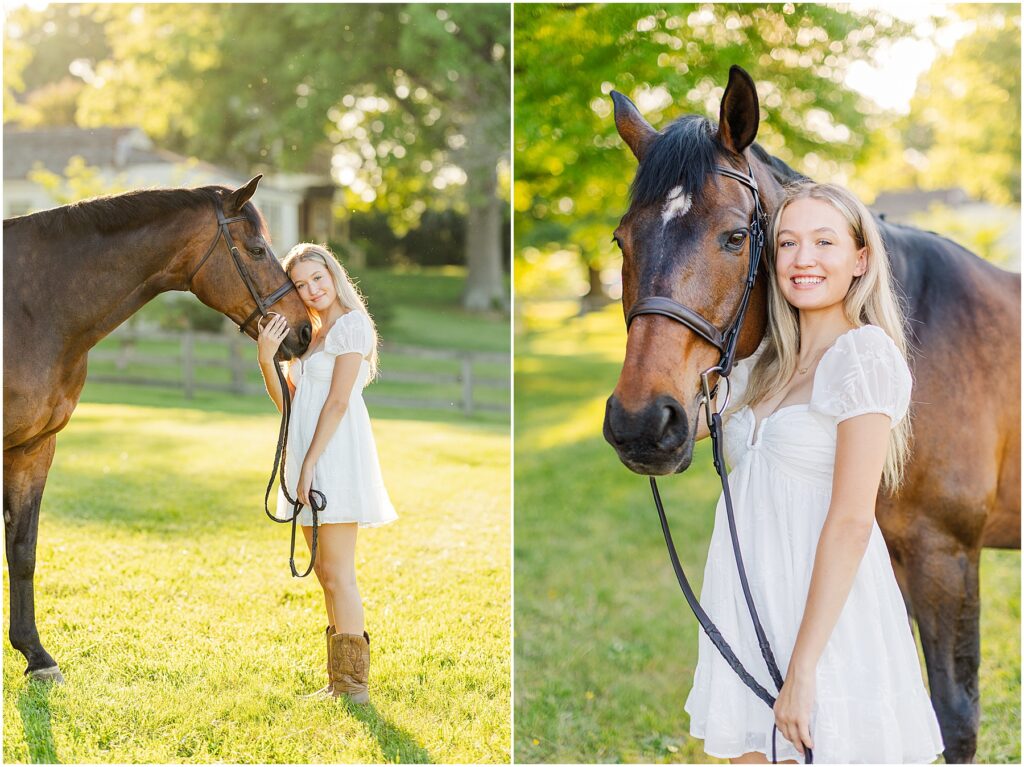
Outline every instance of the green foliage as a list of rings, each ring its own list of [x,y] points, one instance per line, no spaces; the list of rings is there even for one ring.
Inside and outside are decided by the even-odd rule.
[[[516,8],[515,199],[517,246],[573,243],[586,261],[601,263],[614,255],[609,240],[617,215],[623,213],[636,162],[616,135],[609,92],[614,88],[633,98],[656,128],[682,113],[697,112],[717,120],[719,104],[730,64],[745,66],[758,83],[762,106],[759,142],[783,160],[796,163],[806,172],[824,174],[855,158],[862,145],[862,125],[877,108],[842,83],[850,63],[864,59],[887,40],[906,33],[906,27],[882,12],[865,13],[814,5],[671,4],[664,6],[610,4],[602,5],[526,5]]]
[[[509,39],[508,6],[386,5],[231,5],[105,5],[94,12],[103,23],[111,49],[81,100],[79,119],[82,125],[138,123],[155,139],[175,150],[222,163],[300,171],[312,168],[325,172],[334,155],[334,171],[349,190],[346,206],[358,209],[373,205],[389,213],[400,235],[428,209],[464,208],[469,194],[494,194],[493,169],[508,153]],[[239,62],[271,62],[255,70]]]
[[[88,165],[81,156],[76,155],[71,157],[62,174],[57,174],[44,168],[38,162],[36,168],[29,172],[28,179],[43,187],[59,206],[99,196],[120,193],[126,191],[125,181],[121,176],[111,179],[105,178],[99,169]]]
[[[533,305],[526,319],[528,331],[516,341],[515,431],[515,759],[520,763],[711,763],[720,761],[705,755],[700,741],[690,737],[683,705],[692,682],[700,628],[690,613],[673,576],[646,480],[627,471],[600,434],[605,403],[621,370],[625,338],[619,306],[574,319],[575,303]],[[981,563],[982,642],[980,688],[982,707],[978,762],[1016,764],[1020,761],[1020,552],[985,550]],[[706,441],[698,445],[691,470],[660,484],[681,558],[698,594],[720,488]]]
[[[26,128],[41,125],[74,125],[74,116],[83,84],[82,77],[88,77],[97,61],[109,53],[103,29],[89,5],[57,3],[38,8],[24,5],[5,11],[4,40],[4,121]]]
[[[360,531],[356,565],[372,643],[370,681],[373,706],[361,708],[338,701],[306,701],[297,697],[325,684],[322,595],[312,576],[300,582],[288,574],[288,527],[269,523],[260,507],[277,431],[277,415],[269,400],[223,396],[192,408],[179,396],[143,391],[136,405],[99,404],[105,389],[87,384],[83,403],[61,438],[42,509],[36,576],[37,615],[43,640],[62,666],[68,684],[51,689],[23,678],[24,658],[4,642],[3,761],[85,763],[508,763],[510,736],[509,447],[507,425],[375,417],[374,429],[387,487],[401,518],[389,527]]]
[[[926,187],[962,187],[975,197],[995,203],[1020,202],[1021,88],[1021,25],[1020,6],[1007,4],[964,4],[957,7],[957,16],[972,25],[972,31],[960,40],[948,54],[940,56],[919,83],[905,132],[907,147],[924,155],[925,163],[919,175],[919,183]]]

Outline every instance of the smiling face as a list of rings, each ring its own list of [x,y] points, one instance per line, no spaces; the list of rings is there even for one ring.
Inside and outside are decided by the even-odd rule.
[[[299,295],[307,307],[318,312],[325,312],[338,298],[337,291],[328,268],[316,259],[296,261],[289,274],[296,286]]]
[[[784,298],[795,308],[801,311],[819,311],[842,305],[854,278],[864,274],[867,266],[866,247],[858,247],[842,214],[828,202],[812,198],[802,198],[790,202],[782,212],[775,243],[775,270],[777,283]]]

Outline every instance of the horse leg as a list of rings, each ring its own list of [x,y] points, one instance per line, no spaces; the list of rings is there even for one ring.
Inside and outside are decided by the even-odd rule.
[[[28,450],[15,448],[4,452],[4,516],[10,587],[10,626],[9,637],[12,645],[24,655],[28,663],[25,673],[34,679],[63,682],[63,678],[56,662],[42,646],[36,627],[33,584],[40,505],[47,476],[53,458],[56,440],[56,435],[47,438]]]
[[[969,548],[949,534],[932,529],[917,536],[909,548],[910,559],[905,570],[914,616],[917,621],[926,662],[931,699],[939,722],[944,744],[945,763],[969,763],[974,761],[980,716],[978,671],[980,663],[979,547]]]

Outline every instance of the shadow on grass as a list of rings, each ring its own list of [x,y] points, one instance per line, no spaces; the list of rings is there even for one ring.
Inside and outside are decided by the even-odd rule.
[[[49,699],[52,682],[28,681],[17,702],[17,707],[20,713],[30,762],[36,764],[48,764],[59,763],[53,738]]]
[[[378,742],[383,756],[383,761],[387,763],[432,763],[430,755],[414,738],[409,732],[390,723],[376,708],[373,704],[361,705],[346,703],[349,713],[364,725],[369,734]]]

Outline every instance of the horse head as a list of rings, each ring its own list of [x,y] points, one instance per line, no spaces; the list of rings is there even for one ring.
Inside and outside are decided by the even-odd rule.
[[[210,219],[202,224],[205,237],[216,236],[205,253],[189,270],[189,288],[202,302],[227,316],[239,326],[241,330],[254,339],[258,336],[260,321],[267,313],[283,314],[291,330],[283,341],[279,353],[285,360],[300,355],[307,349],[313,332],[307,309],[271,248],[269,234],[262,216],[250,201],[262,176],[258,175],[243,186],[233,190],[223,187],[218,189],[217,210],[210,210]]]
[[[734,65],[722,99],[719,125],[697,115],[682,116],[659,133],[648,123],[628,98],[613,91],[616,128],[640,164],[631,189],[631,204],[613,235],[623,254],[623,314],[644,298],[665,297],[697,313],[723,334],[736,318],[750,263],[751,225],[756,205],[750,188],[716,169],[756,178],[765,212],[770,216],[782,190],[766,166],[749,151],[758,130],[759,110],[755,85],[747,73]],[[647,476],[683,472],[691,462],[702,394],[701,373],[719,363],[720,351],[684,324],[661,314],[644,313],[633,317],[628,327],[625,360],[616,388],[607,403],[603,434],[629,469]],[[736,349],[738,360],[753,353],[766,329],[766,276],[762,267],[750,296],[749,310],[740,329]]]

